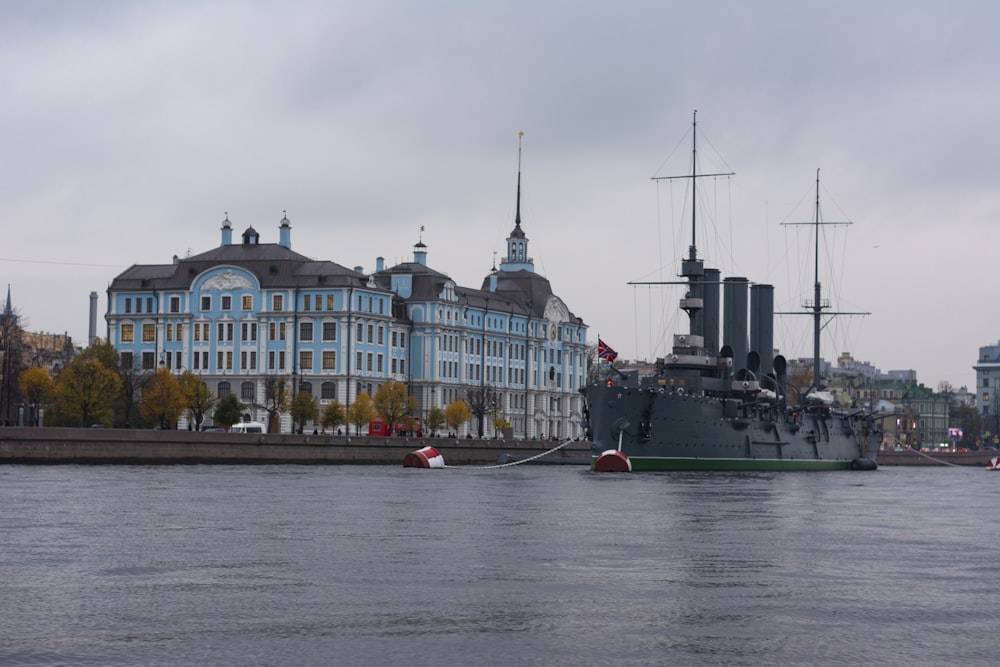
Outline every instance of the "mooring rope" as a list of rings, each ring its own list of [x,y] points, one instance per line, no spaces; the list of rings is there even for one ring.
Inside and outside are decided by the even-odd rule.
[[[453,466],[445,464],[445,468],[454,469],[476,469],[480,470],[491,469],[498,469],[530,462],[537,459],[552,453],[570,444],[574,440],[567,440],[562,443],[546,451],[524,459],[505,463],[486,466]]]
[[[907,451],[915,453],[925,458],[940,464],[943,465],[955,467],[960,467],[964,468],[969,466],[964,466],[932,457],[924,453],[919,450],[907,445]],[[905,444],[898,441],[897,440],[897,444]]]

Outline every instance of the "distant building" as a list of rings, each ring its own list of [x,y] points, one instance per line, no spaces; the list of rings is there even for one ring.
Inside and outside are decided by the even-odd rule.
[[[372,274],[327,261],[313,260],[292,250],[290,222],[286,215],[279,223],[279,243],[262,243],[253,227],[246,228],[239,243],[232,243],[232,224],[225,216],[220,247],[163,265],[135,265],[118,275],[108,288],[107,331],[123,365],[149,371],[161,368],[198,374],[218,397],[234,392],[256,420],[262,420],[266,380],[285,379],[294,392],[309,392],[323,404],[336,400],[348,407],[362,391],[373,396],[381,384],[395,380],[406,384],[421,416],[477,391],[489,397],[488,434],[492,435],[494,417],[508,421],[516,437],[549,436],[571,438],[583,436],[582,387],[586,371],[586,326],[552,291],[548,280],[535,273],[518,213],[503,262],[485,278],[480,289],[463,287],[427,264],[427,246],[419,239],[411,260],[386,269],[380,257]],[[287,414],[279,425],[283,432],[292,429]],[[464,432],[475,432],[478,424],[468,423]]]
[[[996,344],[979,347],[978,362],[972,367],[976,372],[976,386],[975,390],[976,402],[985,426],[986,425],[996,432],[1000,414],[1000,341]]]

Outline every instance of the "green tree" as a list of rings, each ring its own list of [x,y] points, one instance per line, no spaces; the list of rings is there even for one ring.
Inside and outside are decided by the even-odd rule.
[[[428,413],[426,421],[426,425],[432,434],[436,433],[439,430],[446,424],[446,419],[444,411],[439,406],[434,406]]]
[[[376,413],[384,418],[391,429],[394,424],[402,422],[404,417],[413,411],[416,400],[409,396],[405,384],[395,381],[391,381],[379,387],[374,397],[374,406]]]
[[[263,407],[268,416],[268,433],[280,433],[280,416],[289,410],[291,396],[287,381],[283,378],[268,378],[265,382],[265,402]]]
[[[90,425],[96,418],[109,427],[113,418],[112,403],[121,388],[121,379],[117,373],[107,368],[97,359],[81,355],[72,361],[62,370],[56,383],[56,395],[62,414],[84,426]]]
[[[141,401],[139,407],[140,415],[145,421],[155,423],[164,430],[173,426],[187,407],[187,403],[179,381],[167,368],[161,368],[155,372],[143,388]]]
[[[215,424],[228,430],[232,425],[241,421],[243,412],[247,409],[246,405],[242,404],[234,394],[228,394],[217,401],[212,417]]]
[[[106,340],[100,339],[96,339],[89,347],[82,351],[79,356],[85,359],[92,359],[96,360],[109,370],[117,372],[119,369],[119,356],[115,346]]]
[[[320,419],[320,423],[324,430],[328,429],[332,430],[347,423],[347,419],[346,412],[342,404],[338,400],[333,400],[323,408]]]
[[[21,396],[28,402],[32,409],[30,425],[38,425],[38,410],[51,400],[55,394],[55,382],[51,377],[46,369],[36,366],[32,366],[21,372],[19,376],[18,381]]]
[[[354,403],[350,405],[347,411],[346,416],[348,423],[354,425],[356,429],[356,433],[360,435],[362,427],[366,426],[375,418],[376,413],[372,399],[367,393],[361,392],[356,398]]]
[[[204,419],[216,404],[218,400],[202,379],[190,371],[186,371],[177,379],[195,430],[200,430]]]
[[[457,431],[460,425],[468,422],[472,417],[472,413],[466,401],[459,399],[448,405],[445,411],[445,415],[446,421],[449,427]]]
[[[307,421],[317,421],[319,414],[319,407],[317,399],[310,393],[302,392],[296,393],[291,403],[289,411],[293,421],[293,430],[295,424],[298,423],[298,432],[302,432]]]

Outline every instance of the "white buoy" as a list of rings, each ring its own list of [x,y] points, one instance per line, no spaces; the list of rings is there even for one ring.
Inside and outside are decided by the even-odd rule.
[[[444,468],[445,464],[442,454],[434,447],[427,446],[421,449],[408,453],[404,458],[403,467],[426,468]]]

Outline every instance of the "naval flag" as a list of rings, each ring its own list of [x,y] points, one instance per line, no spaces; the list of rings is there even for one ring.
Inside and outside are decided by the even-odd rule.
[[[598,357],[612,363],[617,358],[618,354],[602,340],[599,337],[598,342]]]

